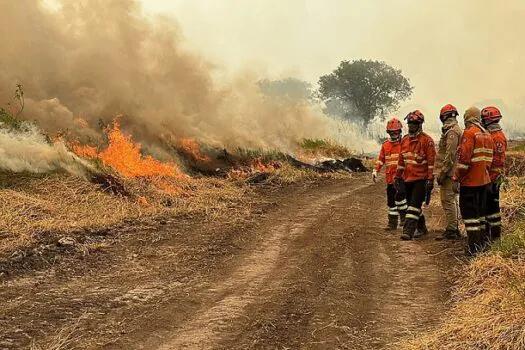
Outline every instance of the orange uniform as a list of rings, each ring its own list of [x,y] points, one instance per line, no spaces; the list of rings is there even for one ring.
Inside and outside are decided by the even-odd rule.
[[[494,182],[497,178],[505,173],[504,169],[506,160],[507,142],[505,135],[501,129],[493,131],[489,129],[493,142],[493,159],[492,166],[489,173],[491,183]]]
[[[411,182],[419,180],[434,180],[434,166],[436,155],[435,145],[433,140],[430,136],[423,132],[422,132],[413,138],[407,135],[401,140],[401,147],[396,177],[402,177],[407,182]]]
[[[471,124],[468,128],[464,130],[458,149],[458,161],[455,173],[454,179],[460,182],[461,186],[470,187],[475,187],[487,185],[491,182],[489,174],[493,160],[493,148],[494,144],[488,131],[476,124]]]
[[[397,168],[401,146],[401,142],[399,141],[386,140],[382,145],[379,155],[378,159],[375,166],[375,171],[379,173],[384,165],[385,165],[386,180],[387,184],[393,184],[397,169]]]

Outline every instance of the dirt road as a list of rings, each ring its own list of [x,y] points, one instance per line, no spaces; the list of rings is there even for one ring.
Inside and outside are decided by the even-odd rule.
[[[258,203],[245,216],[207,220],[203,218],[179,218],[143,227],[134,227],[107,238],[100,253],[81,256],[77,253],[66,260],[35,273],[24,272],[4,279],[0,293],[0,349],[18,349],[31,346],[36,349],[248,349],[390,349],[399,338],[413,334],[437,322],[445,309],[449,286],[448,276],[452,267],[458,263],[453,257],[461,248],[461,243],[437,243],[431,238],[418,242],[401,242],[398,234],[382,232],[385,214],[383,184],[369,184],[368,178],[358,176],[352,179],[306,187],[260,192]],[[437,210],[430,210],[430,226],[436,226],[439,216]]]

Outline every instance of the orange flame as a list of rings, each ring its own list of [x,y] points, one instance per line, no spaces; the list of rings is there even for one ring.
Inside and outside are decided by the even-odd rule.
[[[127,136],[121,131],[119,122],[116,120],[105,129],[109,142],[108,148],[98,153],[95,147],[89,146],[82,146],[77,143],[72,145],[72,149],[78,156],[89,158],[97,158],[103,161],[104,164],[114,169],[122,175],[126,177],[182,177],[182,173],[175,164],[167,163],[163,163],[150,156],[141,156],[141,144],[135,143],[131,140],[131,136]]]
[[[141,156],[141,148],[140,144],[136,144],[131,141],[131,136],[124,135],[120,129],[120,125],[118,121],[114,121],[106,130],[109,141],[109,145],[106,149],[99,153],[98,157],[107,165],[116,170],[125,177],[151,177],[160,176],[177,177],[183,175],[175,164],[163,163],[150,156]]]
[[[202,155],[200,151],[198,142],[196,140],[189,138],[184,138],[179,141],[180,148],[187,154],[197,161],[202,162],[206,162],[210,160],[208,156]]]
[[[74,142],[71,147],[73,152],[79,156],[85,158],[95,159],[98,157],[98,153],[96,148],[92,146],[88,145],[83,146],[78,143],[78,142]]]

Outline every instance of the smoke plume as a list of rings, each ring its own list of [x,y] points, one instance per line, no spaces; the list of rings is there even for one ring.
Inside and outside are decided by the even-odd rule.
[[[100,124],[106,124],[117,114],[125,115],[121,120],[123,128],[148,149],[160,154],[181,137],[191,137],[216,146],[236,146],[292,149],[295,140],[305,137],[332,138],[338,124],[303,102],[286,104],[263,97],[254,83],[258,78],[245,71],[219,83],[213,79],[218,69],[203,58],[182,48],[183,41],[180,28],[175,20],[166,16],[149,17],[144,15],[140,3],[134,0],[60,0],[58,11],[51,11],[38,0],[0,1],[0,19],[3,29],[0,39],[0,97],[6,101],[12,94],[13,87],[18,83],[23,84],[27,100],[24,118],[36,121],[47,133],[66,131],[73,134],[83,142],[97,143],[101,141]],[[361,150],[370,144],[358,143],[358,135],[348,139]],[[9,168],[24,168],[20,163]],[[87,123],[78,123],[79,116]],[[51,147],[44,154],[53,154]],[[35,170],[44,168],[35,164]]]

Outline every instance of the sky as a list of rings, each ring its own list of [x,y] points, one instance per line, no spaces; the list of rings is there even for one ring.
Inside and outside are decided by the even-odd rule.
[[[439,107],[450,102],[463,111],[473,104],[498,103],[508,117],[507,122],[525,126],[521,113],[525,105],[525,41],[522,36],[525,31],[525,1],[519,0],[300,0],[142,0],[144,11],[151,15],[160,14],[172,16],[178,21],[186,41],[185,45],[215,64],[222,73],[249,70],[268,78],[296,77],[316,83],[319,77],[334,70],[341,60],[364,59],[380,60],[400,69],[416,88],[411,100],[403,104],[400,114],[417,107],[436,123]]]

